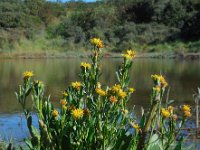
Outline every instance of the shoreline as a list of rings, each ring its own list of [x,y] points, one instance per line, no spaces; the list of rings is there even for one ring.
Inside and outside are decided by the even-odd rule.
[[[83,52],[76,52],[70,51],[68,52],[44,52],[26,53],[4,53],[0,53],[0,59],[52,59],[56,59],[73,58],[87,58],[92,54],[85,51]],[[138,52],[136,56],[136,58],[143,58],[162,59],[176,59],[191,60],[195,60],[200,59],[200,52],[198,53],[190,53],[192,52],[185,53],[181,53],[163,52],[143,53],[140,53]],[[105,52],[102,53],[104,58],[119,58],[121,57],[121,53]]]

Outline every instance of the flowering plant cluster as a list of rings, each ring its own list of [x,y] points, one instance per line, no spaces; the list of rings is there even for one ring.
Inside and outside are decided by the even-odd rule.
[[[170,106],[163,108],[162,99],[168,83],[162,75],[152,75],[152,79],[154,83],[152,90],[151,101],[151,106],[148,113],[143,113],[141,119],[136,118],[133,113],[128,111],[127,103],[131,96],[135,91],[134,87],[129,87],[129,70],[133,64],[132,60],[136,54],[134,50],[128,50],[122,55],[124,59],[122,64],[116,72],[118,81],[118,83],[110,87],[104,85],[99,82],[101,53],[100,48],[103,48],[103,41],[97,38],[90,39],[93,49],[91,57],[91,62],[82,62],[80,66],[81,70],[80,81],[72,82],[70,86],[62,93],[62,98],[60,101],[60,109],[54,108],[50,100],[50,96],[46,97],[44,93],[44,84],[39,80],[34,81],[33,78],[34,74],[30,71],[24,72],[23,77],[23,84],[19,86],[19,90],[16,94],[16,96],[23,109],[27,122],[27,126],[30,133],[30,138],[26,140],[29,149],[48,150],[75,149],[79,150],[85,149],[89,150],[98,149],[104,150],[109,149],[128,149],[132,150],[153,149],[174,149],[181,145],[182,140],[179,140],[180,137],[179,132],[183,124],[191,115],[190,110],[190,106],[186,105],[182,107],[184,114],[180,119],[175,113],[174,107]],[[29,95],[32,95],[34,110],[37,112],[39,125],[39,130],[32,125],[32,121],[31,110],[26,107],[26,102]],[[181,120],[181,125],[177,128],[178,120]]]

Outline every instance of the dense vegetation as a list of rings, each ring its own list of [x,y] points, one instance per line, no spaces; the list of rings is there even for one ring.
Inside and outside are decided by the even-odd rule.
[[[67,51],[80,50],[85,48],[79,48],[86,45],[91,37],[99,37],[105,41],[106,50],[117,52],[130,47],[142,52],[172,51],[179,52],[198,52],[198,48],[200,47],[200,8],[200,1],[196,0],[103,0],[92,3],[88,3],[71,1],[66,3],[56,2],[52,2],[44,0],[0,0],[0,52],[35,52],[58,51],[63,52]]]

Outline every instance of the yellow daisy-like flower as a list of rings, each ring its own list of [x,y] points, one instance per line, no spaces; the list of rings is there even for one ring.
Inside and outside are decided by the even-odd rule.
[[[108,99],[110,99],[110,102],[115,103],[117,103],[118,100],[117,99],[115,96],[112,96]]]
[[[74,119],[78,119],[82,118],[84,113],[83,109],[74,109],[74,111],[73,109],[71,113]]]
[[[103,41],[101,39],[97,38],[92,38],[90,41],[92,45],[94,45],[98,47],[99,48],[103,48]]]
[[[121,91],[121,86],[119,84],[115,84],[111,89],[112,92],[115,93],[119,92],[120,89]]]
[[[167,110],[172,114],[174,109],[174,107],[172,106],[168,106]]]
[[[168,85],[167,81],[165,79],[161,74],[159,77],[161,84],[162,87],[167,87]]]
[[[101,96],[106,96],[107,92],[106,94],[106,91],[105,91],[100,88],[96,88],[96,90],[95,90],[97,94],[99,94]]]
[[[128,110],[126,109],[122,109],[122,113],[126,115],[128,114]]]
[[[61,99],[60,102],[61,105],[64,106],[68,103],[67,102],[65,99]]]
[[[90,69],[91,67],[91,65],[90,64],[85,62],[81,62],[81,67],[85,69]]]
[[[184,117],[188,118],[191,117],[191,112],[189,111],[184,111]]]
[[[34,76],[33,72],[31,71],[25,71],[23,74],[23,78],[26,79],[30,78],[30,77]]]
[[[162,87],[167,87],[168,85],[168,84],[164,77],[161,75],[153,74],[155,75],[151,75],[151,77],[154,82],[158,82],[159,81],[160,82]]]
[[[123,99],[127,96],[126,92],[124,92],[124,91],[120,89],[118,92],[118,96]]]
[[[152,80],[154,81],[158,81],[160,79],[159,75],[155,74],[153,75],[151,75]]]
[[[99,88],[101,88],[101,83],[99,82],[98,81],[96,87]]]
[[[39,80],[36,80],[35,83],[38,84],[43,84],[43,82]]]
[[[164,108],[162,108],[161,111],[163,117],[166,118],[170,117],[170,112]]]
[[[71,84],[74,89],[79,90],[80,90],[80,89],[82,85],[80,82],[72,82]]]
[[[62,93],[63,97],[67,97],[68,95],[69,94],[65,91],[63,92]]]
[[[55,117],[57,117],[59,114],[57,110],[53,110],[52,112],[52,116]]]
[[[140,127],[137,123],[131,123],[131,126],[137,131],[139,131]]]
[[[183,105],[182,108],[183,111],[191,111],[191,107],[188,105]]]
[[[126,50],[126,53],[122,54],[123,57],[129,60],[130,60],[135,57],[136,53],[134,50]]]
[[[131,93],[135,92],[135,89],[134,88],[130,88],[127,90]]]
[[[160,92],[161,88],[158,86],[154,87],[153,86],[153,91]]]

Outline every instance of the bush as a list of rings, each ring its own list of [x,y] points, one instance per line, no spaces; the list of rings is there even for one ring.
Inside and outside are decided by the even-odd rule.
[[[33,81],[33,72],[29,71],[23,73],[23,84],[19,86],[19,90],[16,94],[16,96],[23,109],[27,122],[27,126],[29,130],[31,138],[25,140],[30,149],[105,149],[129,149],[133,150],[150,149],[177,149],[183,145],[183,135],[179,132],[185,122],[191,115],[190,110],[190,106],[186,105],[182,105],[182,114],[177,116],[173,107],[168,105],[172,102],[168,101],[165,105],[163,100],[165,91],[168,84],[162,75],[152,75],[152,78],[154,85],[152,89],[151,100],[151,105],[148,113],[143,111],[140,119],[135,116],[134,112],[128,110],[127,103],[135,89],[129,87],[129,70],[133,64],[132,59],[135,55],[135,51],[128,50],[122,55],[124,60],[122,64],[116,72],[118,81],[118,83],[110,87],[104,86],[99,82],[100,74],[100,67],[101,53],[100,48],[102,48],[103,44],[101,40],[94,37],[91,41],[93,48],[91,59],[91,63],[81,62],[81,68],[80,81],[72,82],[70,86],[63,92],[63,97],[60,101],[60,109],[55,109],[50,101],[50,96],[45,97],[44,92],[44,84],[40,81],[37,80]],[[27,99],[29,95],[32,95],[34,110],[38,116],[39,128],[39,132],[32,124],[31,109],[26,108]]]

